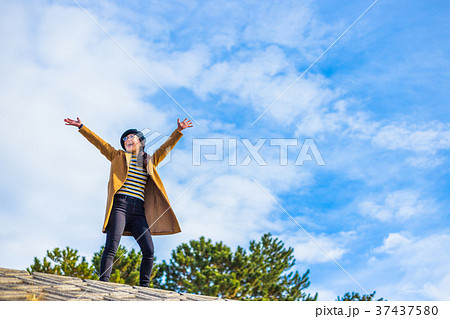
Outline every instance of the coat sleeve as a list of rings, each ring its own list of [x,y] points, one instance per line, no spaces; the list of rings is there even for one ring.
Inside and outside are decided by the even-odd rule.
[[[167,140],[160,146],[158,150],[155,151],[151,157],[152,162],[155,167],[161,162],[177,143],[181,138],[183,135],[181,132],[176,129],[175,129]]]
[[[111,161],[117,156],[121,153],[113,147],[98,136],[83,124],[83,126],[77,131],[79,132],[90,142],[110,161]]]

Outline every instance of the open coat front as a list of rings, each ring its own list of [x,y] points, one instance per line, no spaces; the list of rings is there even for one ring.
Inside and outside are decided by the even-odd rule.
[[[165,157],[177,143],[183,135],[181,132],[175,129],[166,142],[162,144],[160,148],[153,153],[152,157],[148,156],[147,166],[146,168],[149,175],[145,188],[145,211],[146,219],[152,235],[163,235],[181,232],[177,219],[172,209],[167,195],[162,182],[157,172],[156,167]],[[105,234],[106,230],[113,204],[114,195],[122,186],[125,182],[127,176],[132,154],[121,150],[117,150],[99,137],[84,125],[78,130],[82,135],[94,145],[111,163],[110,176],[108,184],[108,191],[105,218],[102,231]],[[123,232],[123,236],[132,236],[131,232],[127,230]]]

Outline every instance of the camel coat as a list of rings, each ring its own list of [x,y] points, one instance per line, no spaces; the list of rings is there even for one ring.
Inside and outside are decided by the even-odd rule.
[[[163,235],[181,232],[177,219],[173,211],[162,182],[157,172],[156,167],[165,157],[177,143],[183,135],[181,132],[175,129],[170,136],[152,156],[148,156],[147,171],[149,175],[145,188],[145,214],[147,222],[150,227],[150,233],[153,235]],[[98,136],[84,125],[78,131],[90,142],[111,162],[110,175],[108,186],[107,202],[104,222],[102,232],[106,234],[106,230],[113,204],[114,195],[122,186],[125,182],[127,176],[132,154],[119,149],[117,150]],[[122,236],[132,236],[131,231],[125,230]]]

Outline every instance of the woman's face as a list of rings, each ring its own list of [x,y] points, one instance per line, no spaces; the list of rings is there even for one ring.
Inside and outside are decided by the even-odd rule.
[[[126,151],[129,152],[135,152],[140,149],[141,143],[138,137],[134,134],[129,134],[126,138],[124,142]]]

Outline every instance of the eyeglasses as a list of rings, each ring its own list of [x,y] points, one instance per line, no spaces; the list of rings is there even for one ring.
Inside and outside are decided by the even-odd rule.
[[[125,141],[129,139],[133,139],[137,136],[135,135],[128,135],[128,136],[123,138],[123,141]]]

